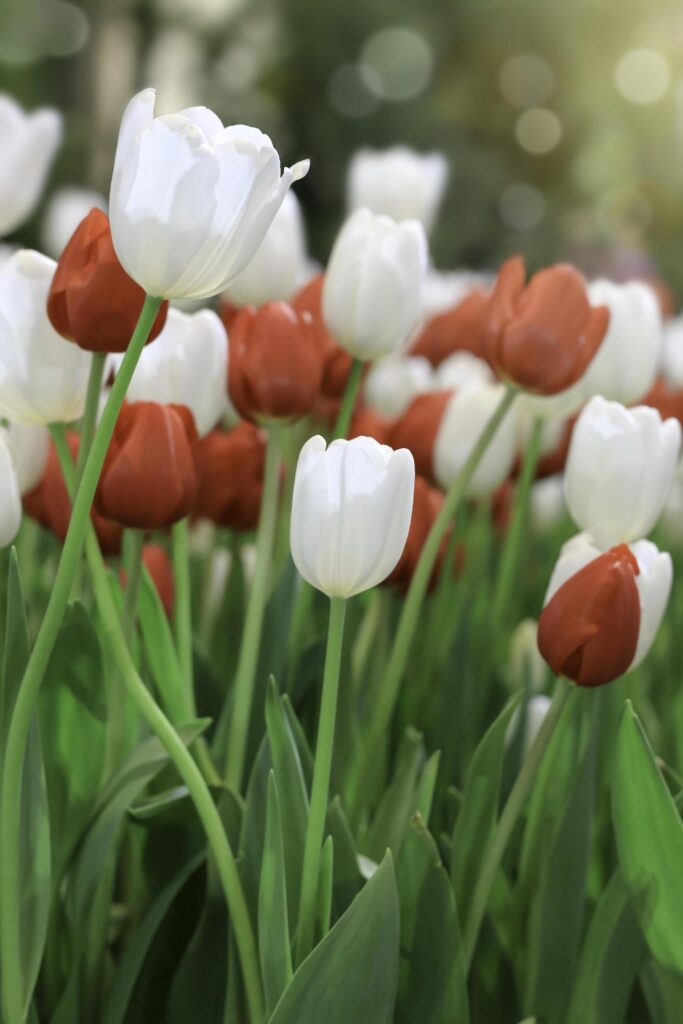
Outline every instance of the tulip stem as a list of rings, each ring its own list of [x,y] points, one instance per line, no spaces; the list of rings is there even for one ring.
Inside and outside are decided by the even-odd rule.
[[[465,496],[468,483],[481,459],[516,397],[517,390],[509,386],[467,459],[461,471],[450,487],[423,547],[403,605],[395,638],[386,668],[378,692],[378,700],[371,715],[367,737],[367,749],[371,751],[390,723],[420,613],[444,534],[453,520]]]
[[[89,453],[96,426],[106,358],[106,353],[95,352],[92,356],[84,413],[81,424],[79,447],[77,461],[77,480],[80,480],[87,457]]]
[[[234,698],[228,736],[225,769],[225,778],[228,786],[238,792],[242,783],[258,662],[263,621],[267,597],[274,543],[278,504],[281,438],[279,426],[269,427],[260,514],[256,542],[256,564],[247,606],[245,621],[234,685]]]
[[[296,961],[299,965],[313,948],[319,884],[319,873],[328,801],[332,761],[346,605],[346,600],[342,598],[331,598],[327,644],[310,805],[305,841],[296,942]]]
[[[354,359],[350,371],[334,430],[333,440],[347,437],[361,380],[364,367],[364,363],[358,359]]]
[[[535,419],[525,454],[515,496],[513,518],[505,538],[498,574],[492,609],[493,637],[498,638],[499,632],[504,625],[504,618],[517,572],[522,539],[526,522],[530,491],[537,467],[540,454],[543,421]]]
[[[186,708],[189,715],[196,716],[193,675],[191,591],[190,582],[188,520],[184,518],[173,525],[172,532],[172,545],[175,592],[174,623],[178,656],[186,690]]]
[[[142,553],[144,537],[143,531],[135,529],[130,529],[125,532],[123,542],[124,568],[126,578],[122,619],[123,630],[125,639],[129,643],[134,631],[136,622],[140,586],[142,575]],[[64,465],[60,455],[60,463],[64,474]]]
[[[522,764],[520,771],[511,790],[490,843],[484,854],[483,863],[474,889],[470,911],[463,932],[463,942],[465,973],[469,971],[491,891],[509,840],[531,788],[544,755],[547,749],[573,689],[564,679],[559,678],[552,700],[540,729]]]
[[[31,993],[26,991],[21,959],[21,891],[19,865],[19,831],[21,816],[21,782],[27,738],[34,716],[37,697],[62,621],[76,573],[90,519],[90,510],[104,460],[126,391],[162,300],[147,296],[137,325],[104,409],[82,472],[66,537],[46,611],[17,693],[7,735],[0,796],[0,960],[4,1024],[22,1024]]]

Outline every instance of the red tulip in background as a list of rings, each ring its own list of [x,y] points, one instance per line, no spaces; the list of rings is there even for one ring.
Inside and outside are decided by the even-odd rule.
[[[450,355],[458,351],[468,351],[481,358],[486,358],[484,354],[484,343],[488,301],[486,294],[480,290],[475,290],[465,297],[454,307],[434,316],[427,321],[411,348],[411,355],[423,355],[436,367]]]
[[[421,553],[434,521],[440,512],[444,499],[443,493],[436,488],[431,487],[423,477],[416,475],[412,515],[408,537],[402,554],[395,568],[384,583],[392,585],[402,592],[407,590],[419,560]],[[449,530],[442,541],[439,551],[439,555],[432,571],[428,589],[432,589],[438,580],[447,550],[451,531]],[[461,544],[457,546],[452,568],[454,573],[462,566],[464,550]]]
[[[198,485],[193,512],[196,516],[210,519],[217,525],[239,530],[250,530],[256,527],[259,517],[265,460],[266,443],[263,431],[246,421],[227,433],[216,429],[195,443],[194,454]]]
[[[335,399],[341,398],[345,390],[352,364],[352,358],[347,351],[338,344],[326,329],[322,314],[322,294],[324,275],[320,274],[315,277],[299,291],[292,301],[293,308],[300,313],[309,313],[323,351],[323,375],[321,385],[321,392],[325,397]]]
[[[440,424],[447,406],[453,394],[450,389],[422,394],[416,396],[403,414],[395,422],[391,432],[390,445],[397,449],[403,447],[407,448],[412,452],[415,462],[416,473],[434,482],[433,450]]]

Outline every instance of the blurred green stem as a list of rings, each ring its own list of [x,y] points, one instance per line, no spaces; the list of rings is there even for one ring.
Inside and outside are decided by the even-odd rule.
[[[104,460],[126,391],[162,300],[147,296],[137,325],[104,409],[81,475],[61,556],[44,618],[18,690],[7,736],[0,802],[0,955],[4,1024],[22,1024],[32,994],[26,991],[21,962],[20,919],[19,832],[21,813],[21,780],[25,749],[39,691],[63,618],[80,559],[86,532],[90,524],[90,510]]]
[[[342,598],[331,598],[327,645],[309,814],[305,842],[296,943],[296,965],[303,961],[313,947],[318,900],[320,866],[331,773],[346,604],[346,600]]]
[[[262,629],[270,576],[278,506],[281,439],[279,426],[273,425],[269,427],[260,515],[256,541],[256,564],[248,601],[245,621],[234,685],[234,699],[228,736],[225,769],[225,778],[228,786],[239,792],[242,781],[253,700],[254,687],[259,655]]]
[[[334,428],[333,439],[346,438],[348,433],[361,380],[364,367],[364,363],[358,359],[354,359],[351,368],[336,423]]]
[[[536,738],[524,760],[501,815],[492,839],[484,855],[482,866],[474,889],[470,911],[463,932],[463,943],[465,971],[469,972],[480,929],[493,885],[509,840],[534,781],[536,774],[569,698],[573,691],[571,686],[563,679],[559,677],[551,703]]]
[[[85,407],[81,425],[80,438],[77,461],[77,473],[76,480],[80,480],[90,449],[96,426],[106,358],[106,353],[94,352],[92,358]]]

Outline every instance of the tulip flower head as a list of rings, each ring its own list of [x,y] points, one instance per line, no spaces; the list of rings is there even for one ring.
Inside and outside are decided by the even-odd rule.
[[[658,519],[670,489],[680,450],[681,427],[677,420],[669,419],[663,422],[655,409],[643,406],[630,409],[596,396],[585,407],[574,427],[565,473],[565,494],[570,514],[580,528],[589,531],[602,549],[621,542],[629,542],[648,534]]]
[[[407,590],[418,563],[423,548],[433,524],[441,509],[444,499],[443,492],[430,486],[422,476],[416,476],[415,482],[413,506],[408,537],[399,561],[385,582],[403,592]],[[432,589],[438,580],[449,544],[449,532],[441,543],[439,554],[430,578],[428,588]],[[463,562],[463,549],[459,547],[451,569],[453,573]]]
[[[397,565],[407,540],[411,518],[415,474],[413,458],[406,449],[395,451],[367,437],[333,441],[327,448],[323,437],[315,436],[304,445],[299,456],[294,485],[290,535],[291,551],[297,569],[305,580],[328,596],[348,598],[381,583]]]
[[[198,486],[193,512],[195,516],[208,519],[217,525],[240,531],[253,530],[258,524],[263,484],[266,444],[264,432],[250,423],[243,422],[228,432],[214,430],[195,444],[194,455]]]
[[[553,395],[568,389],[582,377],[596,353],[608,327],[609,313],[606,307],[591,308],[583,277],[570,265],[558,265],[539,271],[525,286],[525,266],[520,256],[509,260],[502,266],[489,301],[484,355],[501,377],[528,391],[543,395]]]
[[[245,307],[236,318],[229,335],[228,391],[232,402],[240,415],[255,422],[273,420],[293,420],[310,412],[319,393],[323,372],[323,353],[317,333],[308,314],[298,314],[288,303],[271,302],[257,309]]]
[[[434,378],[438,388],[456,390],[472,383],[479,384],[495,384],[495,377],[489,365],[482,359],[466,350],[461,350],[453,353],[440,362],[435,371]]]
[[[0,237],[8,235],[21,225],[32,213],[42,193],[50,166],[62,137],[62,117],[56,110],[45,108],[28,114],[8,95],[0,94],[0,135],[2,139],[2,159],[0,163]]]
[[[475,289],[459,300],[452,308],[439,312],[428,318],[411,347],[412,355],[424,355],[434,366],[438,366],[447,358],[457,352],[469,352],[478,357],[484,358],[488,307],[488,297],[482,289]]]
[[[0,266],[0,414],[14,422],[27,425],[70,422],[79,418],[84,409],[92,355],[65,341],[54,329],[47,316],[46,303],[56,264],[48,258],[30,250],[19,250]]]
[[[434,460],[434,452],[436,440],[445,412],[453,396],[452,389],[436,390],[416,396],[404,412],[395,422],[391,430],[391,445],[396,448],[404,447],[411,451],[415,461],[416,472],[430,481],[435,481],[436,474]]]
[[[2,483],[0,487],[0,548],[5,548],[14,540],[20,528],[22,516],[22,507],[19,483],[6,431],[0,431],[0,479]]]
[[[431,230],[448,179],[448,164],[444,155],[438,152],[421,154],[405,146],[395,146],[382,151],[360,150],[353,157],[349,168],[347,188],[348,192],[348,205],[351,212],[366,206],[375,213],[387,215],[397,220],[412,218],[419,220],[427,231]]]
[[[322,315],[322,296],[324,276],[319,274],[300,290],[291,302],[296,312],[309,314],[323,352],[323,376],[321,384],[321,391],[324,397],[334,399],[341,398],[346,388],[352,364],[352,356],[336,342],[327,329]]]
[[[22,496],[37,486],[42,477],[46,467],[50,443],[49,431],[45,427],[38,425],[27,426],[14,423],[9,423],[5,431],[17,477],[19,491]]]
[[[382,358],[372,365],[365,380],[364,387],[365,398],[369,405],[383,415],[388,417],[401,415],[415,396],[430,390],[433,384],[433,373],[430,363],[423,357],[407,356],[399,353]]]
[[[128,389],[128,399],[132,402],[144,401],[185,406],[192,412],[199,435],[204,437],[221,418],[226,409],[227,339],[225,329],[217,314],[207,309],[191,314],[172,308],[168,312],[166,323],[155,344],[144,348]]]
[[[362,208],[349,217],[343,226],[334,245],[324,280],[322,303],[324,320],[332,336],[353,356],[364,361],[373,360],[397,350],[407,341],[421,314],[421,287],[427,264],[427,243],[423,227],[418,221],[409,220],[398,223],[385,216],[374,214]]]
[[[176,114],[154,117],[155,91],[147,88],[132,99],[123,115],[117,147],[109,203],[113,242],[119,259],[132,278],[150,295],[167,298],[207,298],[224,290],[252,260],[292,183],[306,175],[310,162],[303,161],[280,173],[280,159],[268,136],[254,128],[238,125],[225,127],[213,112],[203,107],[188,108]]]
[[[145,292],[123,269],[114,250],[108,217],[101,209],[93,208],[78,226],[59,259],[48,297],[47,312],[54,329],[65,338],[92,352],[125,352],[137,323],[145,298]],[[168,304],[162,303],[149,335],[148,342],[157,337],[164,326]]]
[[[192,509],[197,489],[197,479],[193,456],[193,446],[198,437],[191,412],[184,406],[164,405],[148,402],[135,402],[122,408],[103,467],[95,498],[95,507],[98,513],[126,527],[149,530],[167,527],[188,515]]]

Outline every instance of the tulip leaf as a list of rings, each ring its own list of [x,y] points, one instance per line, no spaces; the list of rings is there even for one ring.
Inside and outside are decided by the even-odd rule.
[[[622,1024],[632,989],[646,954],[646,944],[629,900],[629,894],[618,868],[597,902],[583,945],[577,969],[573,980],[571,997],[565,1024]]]
[[[683,824],[673,800],[656,764],[649,744],[631,704],[627,702],[619,728],[617,741],[612,792],[612,813],[622,874],[650,950],[662,968],[683,972],[683,944],[681,940],[683,916]]]
[[[361,887],[362,877],[359,868],[358,857],[351,830],[338,797],[334,797],[328,809],[326,830],[333,842],[334,847],[333,870],[333,902],[335,915],[339,917],[351,903]]]
[[[143,566],[142,570],[138,606],[139,621],[142,637],[144,653],[163,707],[173,722],[182,721],[187,715],[184,681],[170,625],[157,590],[147,569]]]
[[[298,968],[269,1020],[269,1024],[347,1024],[353,1021],[377,1024],[390,1024],[394,1019],[394,1007],[397,987],[400,931],[398,900],[392,857],[388,852],[383,862],[340,919]]]
[[[271,770],[268,777],[268,788],[265,839],[261,872],[258,903],[258,942],[266,1008],[268,1014],[272,1011],[292,977],[292,966],[287,905],[287,894],[282,827],[277,788],[274,774]]]
[[[0,694],[0,765],[4,759],[4,752],[7,733],[16,696],[29,656],[29,643],[23,591],[16,550],[13,546],[9,556],[2,675],[2,690]]]
[[[394,776],[379,805],[376,815],[361,847],[362,851],[372,860],[379,861],[387,847],[397,854],[409,823],[417,808],[418,797],[416,791],[419,777],[425,761],[425,754],[422,734],[410,727],[406,732],[399,748]]]
[[[679,1024],[683,1018],[683,978],[679,973],[665,970],[652,959],[641,972],[640,979],[643,991],[653,1024]]]

